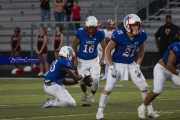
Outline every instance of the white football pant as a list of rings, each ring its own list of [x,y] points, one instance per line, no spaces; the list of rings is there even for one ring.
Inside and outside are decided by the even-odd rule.
[[[63,85],[59,85],[55,83],[52,85],[48,86],[44,85],[44,91],[51,96],[55,97],[55,99],[47,101],[48,102],[48,106],[58,107],[59,105],[59,107],[72,106],[72,107],[76,106],[76,103],[74,99],[73,98],[65,88]]]
[[[83,76],[90,75],[91,75],[91,76],[93,80],[93,81],[92,85],[91,90],[96,91],[99,85],[100,74],[100,70],[99,57],[96,58],[91,60],[86,60],[78,59],[78,68],[77,66],[79,74]]]
[[[147,91],[147,88],[148,86],[144,77],[144,76],[141,71],[139,65],[138,65],[134,62],[130,64],[114,63],[113,62],[114,68],[114,70],[108,69],[107,81],[106,83],[105,90],[109,92],[113,89],[117,80],[129,80],[129,76],[130,78],[134,84],[138,87],[140,91]]]
[[[168,70],[158,63],[157,63],[154,68],[153,73],[153,80],[154,78],[153,83],[153,88],[154,86],[153,91],[153,92],[159,94],[162,92],[164,85],[165,80],[169,80],[168,79],[172,80],[174,84],[179,85],[180,85],[180,77],[176,75],[175,75],[168,71]]]

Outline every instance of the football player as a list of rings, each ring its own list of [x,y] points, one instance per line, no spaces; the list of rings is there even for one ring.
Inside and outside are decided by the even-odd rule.
[[[97,28],[98,24],[98,21],[96,17],[94,16],[88,16],[85,22],[85,27],[81,28],[79,28],[74,39],[73,40],[73,45],[72,45],[77,57],[76,62],[78,70],[78,71],[82,76],[87,75],[91,75],[91,76],[93,79],[93,83],[91,87],[90,86],[90,90],[92,94],[88,94],[88,87],[82,82],[80,83],[81,89],[83,92],[82,103],[83,101],[82,105],[90,105],[93,101],[94,103],[94,96],[98,88],[100,76],[100,66],[97,47],[99,43],[100,43],[103,49],[103,53],[104,53],[104,48],[105,44],[104,40],[105,36],[103,31],[102,31]],[[103,56],[105,54],[101,55]],[[102,58],[103,60],[103,57]]]
[[[84,78],[78,74],[74,68],[73,64],[72,59],[74,56],[75,55],[73,50],[72,47],[66,46],[64,46],[60,49],[59,54],[59,58],[56,59],[52,64],[49,70],[44,77],[44,91],[49,95],[53,96],[54,98],[55,99],[50,99],[46,101],[43,105],[43,108],[56,107],[72,106],[76,106],[76,102],[66,89],[65,86],[66,85],[72,85],[76,84],[83,78],[83,80],[86,80],[87,76],[85,77]],[[86,81],[85,82],[86,84]]]
[[[106,84],[100,98],[98,110],[96,114],[96,119],[99,120],[104,120],[104,110],[106,106],[108,99],[108,97],[114,87],[117,80],[119,79],[124,80],[128,80],[129,75],[132,81],[138,88],[141,92],[143,100],[147,94],[147,88],[148,86],[142,73],[140,69],[140,66],[143,60],[144,54],[144,43],[147,37],[146,33],[142,30],[141,25],[141,19],[135,14],[128,14],[128,15],[124,17],[123,23],[124,27],[123,29],[118,29],[113,32],[112,37],[107,46],[105,50],[105,55],[107,62],[109,66]],[[151,103],[148,107],[148,111],[151,115],[152,117],[156,117],[157,113],[156,115],[154,111],[153,110]],[[114,52],[111,56],[111,52],[114,48],[115,50]]]
[[[180,42],[175,42],[175,43],[170,44],[168,48],[161,59],[158,62],[155,66],[153,72],[153,79],[154,77],[153,84],[153,91],[148,94],[145,99],[143,104],[141,104],[138,108],[138,114],[139,118],[144,119],[146,118],[145,111],[146,111],[146,107],[158,96],[160,95],[162,91],[164,86],[164,82],[168,79],[171,79],[175,85],[180,85],[180,77],[177,75],[179,74],[178,71],[179,68],[178,67],[180,64]]]

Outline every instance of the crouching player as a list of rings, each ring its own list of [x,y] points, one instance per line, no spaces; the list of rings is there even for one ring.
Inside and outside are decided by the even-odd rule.
[[[67,46],[65,46],[61,48],[59,52],[59,58],[56,59],[52,64],[49,70],[46,74],[44,78],[44,91],[49,95],[53,96],[55,98],[53,99],[48,100],[43,104],[43,108],[55,107],[72,106],[76,106],[76,102],[66,89],[65,86],[66,85],[72,85],[77,84],[81,79],[85,83],[90,86],[91,84],[92,79],[88,76],[83,77],[79,75],[78,74],[74,68],[73,69],[72,58],[73,58],[75,54],[72,48]]]
[[[168,48],[166,52],[165,52],[163,56],[155,66],[153,72],[153,79],[154,77],[153,86],[153,92],[149,93],[145,99],[143,104],[138,107],[138,114],[139,118],[144,119],[145,119],[146,115],[145,117],[146,106],[147,106],[158,96],[159,96],[163,89],[165,80],[170,79],[172,80],[174,84],[179,85],[180,85],[180,78],[177,71],[179,69],[176,67],[180,65],[180,42],[176,42],[172,44],[168,47]]]

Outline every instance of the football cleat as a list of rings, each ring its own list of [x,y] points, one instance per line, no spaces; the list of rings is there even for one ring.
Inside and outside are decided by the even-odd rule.
[[[150,113],[149,112],[147,116],[150,118],[154,118],[154,119],[159,117],[160,115],[156,112],[158,111],[154,111]]]
[[[49,98],[43,103],[42,108],[52,108],[53,107],[50,103],[51,99]]]
[[[139,106],[137,110],[138,112],[138,116],[140,120],[143,120],[147,117],[145,116],[146,110],[145,112],[146,109],[144,105],[143,104]]]
[[[155,112],[152,106],[153,105],[148,105],[147,108],[147,116],[150,118],[158,118],[160,116],[157,112],[156,110]]]
[[[99,111],[96,113],[96,120],[104,120],[104,116],[103,112]]]

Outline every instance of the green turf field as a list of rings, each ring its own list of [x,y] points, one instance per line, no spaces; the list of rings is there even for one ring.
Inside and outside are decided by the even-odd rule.
[[[99,93],[98,91],[96,102],[93,106],[89,107],[80,107],[80,90],[78,86],[68,88],[73,96],[76,100],[79,105],[75,108],[53,108],[45,109],[41,108],[41,104],[45,101],[47,97],[44,93],[42,89],[42,82],[39,80],[0,80],[0,120],[95,120],[95,115],[99,98]],[[117,84],[118,85],[114,90],[110,97],[109,103],[106,110],[105,116],[106,120],[138,120],[136,108],[140,104],[141,100],[139,92],[131,82],[122,81]],[[171,82],[166,82],[165,90],[163,94],[156,100],[154,104],[156,108],[160,113],[161,117],[156,120],[180,120],[180,88],[177,88],[170,83]],[[150,84],[151,87],[151,81]]]

